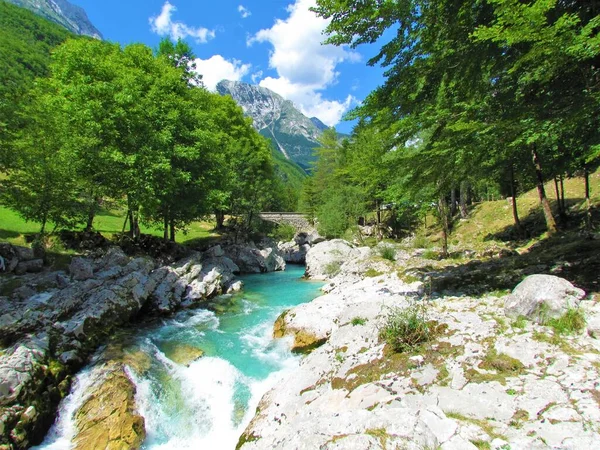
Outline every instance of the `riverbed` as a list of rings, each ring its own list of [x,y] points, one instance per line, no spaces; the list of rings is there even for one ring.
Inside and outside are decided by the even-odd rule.
[[[305,269],[300,266],[289,266],[286,271],[242,276],[244,293],[217,298],[208,309],[184,310],[170,318],[139,327],[136,332],[123,335],[123,344],[131,352],[144,355],[148,365],[141,374],[131,369],[129,373],[137,388],[136,401],[139,411],[144,416],[147,435],[143,449],[186,449],[207,448],[234,449],[240,435],[253,416],[261,396],[288,371],[294,370],[299,365],[299,357],[289,351],[289,341],[272,339],[273,322],[283,310],[311,300],[317,296],[322,283],[301,279]],[[72,416],[87,395],[87,389],[93,380],[94,362],[76,377],[71,394],[61,403],[58,420],[39,449],[50,450],[68,449],[74,433]],[[199,349],[205,353],[200,359],[192,360]],[[186,362],[186,352],[192,355]]]

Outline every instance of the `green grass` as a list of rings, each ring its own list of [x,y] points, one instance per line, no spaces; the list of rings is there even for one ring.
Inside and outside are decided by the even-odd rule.
[[[451,238],[454,243],[463,247],[478,249],[485,247],[486,236],[491,235],[514,224],[511,206],[506,199],[493,201],[487,201],[476,204],[470,211],[468,220],[458,222],[452,231]],[[519,215],[522,221],[529,215],[541,210],[537,189],[533,188],[517,197]],[[584,181],[582,177],[564,179],[565,197],[566,202],[583,200],[584,194]],[[590,175],[591,204],[600,203],[600,169]],[[555,205],[554,182],[549,182],[544,185],[551,204]]]
[[[367,320],[366,318],[358,317],[359,316],[352,318],[351,323],[354,326],[362,325],[361,326],[366,324]]]
[[[381,247],[380,246],[379,253],[380,255],[383,259],[394,262],[396,258],[396,252],[394,248],[390,246],[386,245]]]
[[[558,318],[545,319],[544,324],[552,328],[557,334],[568,334],[579,333],[585,328],[586,324],[584,313],[581,309],[570,308],[565,314]]]
[[[513,328],[523,329],[526,327],[528,320],[525,316],[520,315],[517,318],[512,324]]]
[[[428,323],[424,304],[420,303],[414,303],[404,308],[390,308],[390,313],[386,318],[384,323],[380,330],[379,335],[380,339],[384,340],[394,351],[399,353],[413,350],[421,344],[428,341],[431,338],[432,332]]]
[[[0,241],[6,241],[16,245],[26,245],[25,235],[38,233],[40,230],[40,224],[35,222],[26,221],[22,218],[14,211],[6,207],[0,205],[0,216],[2,219],[0,223]],[[193,222],[186,231],[178,231],[176,235],[176,241],[181,244],[190,245],[211,239],[216,239],[219,235],[211,231],[214,227],[214,223],[210,222]],[[110,211],[103,211],[94,219],[94,229],[110,239],[113,235],[122,231],[125,218],[125,211],[115,210]],[[142,223],[140,227],[143,233],[161,237],[162,235],[162,229],[144,226]],[[55,225],[49,224],[47,229],[51,231]]]
[[[378,271],[372,268],[369,268],[364,274],[365,277],[375,277],[379,276],[383,274],[383,272]]]

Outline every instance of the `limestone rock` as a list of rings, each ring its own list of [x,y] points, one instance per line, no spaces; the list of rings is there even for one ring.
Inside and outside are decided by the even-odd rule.
[[[278,244],[278,248],[283,258],[286,263],[299,264],[304,264],[306,259],[306,254],[310,247],[308,244],[302,244],[300,245],[292,241]]]
[[[239,280],[232,283],[227,287],[227,291],[225,292],[228,294],[239,292],[243,289],[243,282]]]
[[[276,245],[269,247],[259,248],[247,245],[235,244],[226,246],[224,250],[226,255],[239,267],[240,272],[247,273],[257,273],[281,270],[285,269],[285,262],[282,257],[278,252]]]
[[[12,246],[16,254],[17,258],[21,261],[29,261],[35,259],[35,253],[33,249],[32,248],[17,246],[12,245],[14,246]]]
[[[7,406],[22,397],[23,391],[28,388],[30,383],[34,380],[36,368],[44,362],[45,352],[43,348],[33,342],[24,342],[20,345],[14,346],[7,351],[0,359],[0,406]]]
[[[346,241],[339,239],[335,239],[330,241],[325,241],[317,244],[309,250],[306,256],[306,275],[313,279],[325,279],[333,277],[336,274],[343,263],[361,254]]]
[[[316,230],[312,230],[306,237],[306,242],[309,246],[313,246],[320,243],[325,241],[326,240],[324,237],[320,236],[318,232]]]
[[[60,273],[54,272],[34,277],[27,276],[6,278],[15,286],[13,279],[18,281],[20,293],[0,297],[0,336],[7,349],[0,351],[0,424],[3,429],[0,433],[0,446],[9,441],[16,448],[26,448],[32,438],[46,432],[58,402],[69,390],[69,378],[99,345],[106,343],[106,336],[141,313],[169,313],[222,293],[225,288],[233,285],[233,272],[240,272],[233,261],[217,250],[207,259],[197,252],[177,263],[155,269],[157,263],[149,258],[128,258],[119,248],[111,248],[102,256],[94,259],[74,258],[71,267],[73,282]],[[77,448],[135,448],[143,438],[139,434],[139,420],[126,420],[131,430],[108,440],[100,431],[101,425],[80,429],[80,435],[86,438]],[[126,352],[117,360],[140,374],[147,370],[148,362],[135,353]],[[178,359],[186,364],[199,356],[199,351],[187,355]],[[45,337],[46,345],[36,344],[29,336],[38,334]],[[15,249],[2,245],[3,250],[13,252],[11,258],[18,262]],[[52,336],[52,352],[48,351],[48,336]],[[100,420],[110,423],[119,421],[108,417]],[[38,260],[33,259],[26,262],[33,264]]]
[[[21,275],[27,273],[37,273],[42,271],[44,263],[42,259],[32,259],[34,260],[20,261],[14,269],[15,274]]]
[[[600,339],[600,302],[586,301],[582,301],[579,306],[584,309],[586,317],[586,326],[588,335],[596,339]]]
[[[81,281],[89,279],[93,277],[94,273],[94,269],[92,261],[86,258],[77,257],[72,259],[69,268],[69,272],[72,278],[77,281]]]
[[[505,314],[509,317],[516,318],[522,315],[539,323],[548,318],[556,318],[562,316],[568,309],[577,307],[581,299],[585,297],[585,292],[574,286],[567,280],[551,275],[541,275],[537,274],[526,277],[522,282],[518,284],[510,295],[505,298]]]
[[[503,318],[504,299],[495,297],[471,298],[465,295],[423,299],[422,286],[401,282],[394,270],[369,279],[361,275],[363,251],[356,249],[361,255],[354,259],[350,258],[340,267],[340,273],[325,287],[327,294],[308,303],[292,308],[277,319],[273,332],[276,337],[291,336],[293,348],[314,347],[295,369],[288,372],[260,401],[257,412],[240,439],[238,446],[241,450],[264,450],[272,448],[321,449],[438,448],[444,449],[509,448],[594,448],[600,440],[600,431],[583,424],[600,422],[600,405],[596,399],[600,387],[600,358],[597,341],[586,336],[564,336],[564,345],[534,339],[535,333],[546,332],[548,327],[529,322],[524,329]],[[434,340],[408,354],[393,354],[378,335],[389,308],[404,307],[416,301],[427,301],[427,316],[437,325]],[[591,302],[582,302],[589,319],[595,315],[597,307]]]
[[[122,365],[116,365],[105,368],[105,372],[92,387],[89,396],[75,414],[76,435],[73,439],[73,448],[77,450],[98,449],[114,450],[139,449],[145,438],[144,418],[135,410],[135,386],[128,377]]]
[[[285,270],[285,261],[282,256],[278,254],[276,248],[267,248],[260,251],[260,255],[264,258],[266,271],[269,272]]]
[[[112,268],[118,266],[124,266],[131,260],[124,252],[120,247],[114,246],[109,248],[103,256],[94,262],[94,267],[96,271],[100,271]]]

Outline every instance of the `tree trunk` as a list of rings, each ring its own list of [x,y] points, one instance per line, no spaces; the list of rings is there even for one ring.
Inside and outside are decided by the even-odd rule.
[[[45,213],[42,219],[42,222],[40,231],[40,235],[44,235],[45,231],[45,229],[47,221],[47,216]]]
[[[223,229],[224,225],[225,215],[224,211],[220,210],[215,210],[215,213],[216,229],[219,230]]]
[[[127,224],[128,221],[130,216],[130,212],[128,209],[122,228],[122,233],[121,231],[122,235],[125,231]]]
[[[141,236],[140,226],[139,225],[139,213],[137,212],[135,212],[134,216],[133,214],[134,220],[134,238],[137,239]]]
[[[591,232],[592,230],[591,202],[590,194],[589,171],[587,167],[588,166],[584,166],[584,187],[585,191],[586,213],[586,227],[587,231]]]
[[[96,214],[99,208],[99,204],[101,200],[101,198],[90,195],[91,196],[89,197],[93,199],[89,207],[87,221],[85,231],[89,232],[92,231],[93,227],[93,222]]]
[[[460,195],[459,193],[460,201],[460,210],[461,218],[466,219],[468,214],[467,207],[468,186],[468,182],[463,180],[460,184]]]
[[[560,183],[561,199],[561,203],[563,211],[566,213],[566,207],[564,189],[564,178],[562,174],[560,177]]]
[[[455,187],[452,187],[451,192],[451,198],[450,213],[450,217],[454,217],[456,215],[457,211],[457,204],[456,191]]]
[[[132,210],[131,209],[128,211],[129,225],[129,234],[131,238],[135,238],[135,232],[134,234],[135,226],[134,215]]]
[[[548,234],[551,235],[557,232],[558,229],[547,198],[545,193],[542,169],[540,159],[534,144],[532,147],[532,158],[535,169],[537,181],[537,188],[547,227]]]
[[[524,235],[522,226],[519,219],[517,201],[517,189],[516,184],[514,178],[514,167],[511,162],[509,171],[510,175],[510,185],[512,201],[512,208],[513,216],[515,224],[515,227],[519,236],[522,237]]]
[[[473,204],[473,193],[470,184],[467,184],[467,205],[469,205],[469,206]]]
[[[95,216],[95,208],[91,208],[88,212],[88,216],[85,231],[87,232],[91,232],[93,228],[93,223]]]
[[[175,226],[175,221],[172,219],[171,219],[169,224],[170,228],[170,240],[173,242],[175,242],[175,237],[176,233]]]
[[[559,187],[558,176],[554,176],[554,182],[555,192],[557,204],[558,211],[561,216],[563,214],[561,201]]]
[[[169,237],[169,219],[167,214],[165,212],[163,220],[163,239],[165,242],[168,241]]]
[[[442,257],[445,258],[448,256],[448,239],[449,229],[448,210],[448,206],[445,198],[442,194],[439,199],[438,206],[438,210],[440,218],[440,223],[442,227],[442,239],[443,237],[442,246]]]

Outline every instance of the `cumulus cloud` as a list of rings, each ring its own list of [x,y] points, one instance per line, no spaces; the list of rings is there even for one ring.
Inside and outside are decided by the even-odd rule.
[[[354,97],[349,96],[343,101],[324,99],[321,92],[335,83],[339,74],[336,70],[337,65],[345,61],[356,62],[360,60],[360,55],[344,48],[331,45],[320,45],[324,38],[323,31],[328,24],[327,20],[318,17],[308,9],[316,4],[316,0],[297,0],[286,9],[289,15],[285,20],[277,19],[271,28],[261,30],[246,41],[249,46],[258,43],[270,43],[274,49],[270,52],[269,66],[277,71],[278,78],[268,77],[262,80],[259,84],[270,89],[291,100],[299,107],[304,114],[317,117],[330,126],[338,124],[344,112],[348,110],[355,101]]]
[[[170,36],[173,40],[184,39],[191,36],[197,43],[205,43],[210,39],[215,38],[215,32],[206,28],[200,27],[192,27],[180,22],[172,21],[172,13],[178,9],[167,0],[163,6],[160,14],[156,16],[150,17],[149,21],[152,31],[157,34],[163,36]]]
[[[264,71],[260,70],[251,75],[251,78],[252,82],[256,84],[263,76],[263,72]]]
[[[267,77],[258,84],[263,87],[267,88],[292,101],[300,109],[302,113],[309,117],[317,117],[324,123],[329,126],[334,126],[340,122],[345,112],[358,103],[357,99],[353,96],[349,95],[342,101],[325,99],[321,93],[314,87],[292,82],[283,77],[275,78]]]
[[[218,82],[224,79],[234,81],[239,81],[250,72],[251,64],[244,64],[240,61],[235,59],[227,60],[220,55],[215,55],[210,58],[205,60],[198,58],[194,61],[196,65],[196,72],[202,75],[202,80],[207,89],[214,91]]]
[[[251,13],[247,8],[242,5],[239,5],[238,7],[238,11],[244,19],[250,16],[251,14]]]

